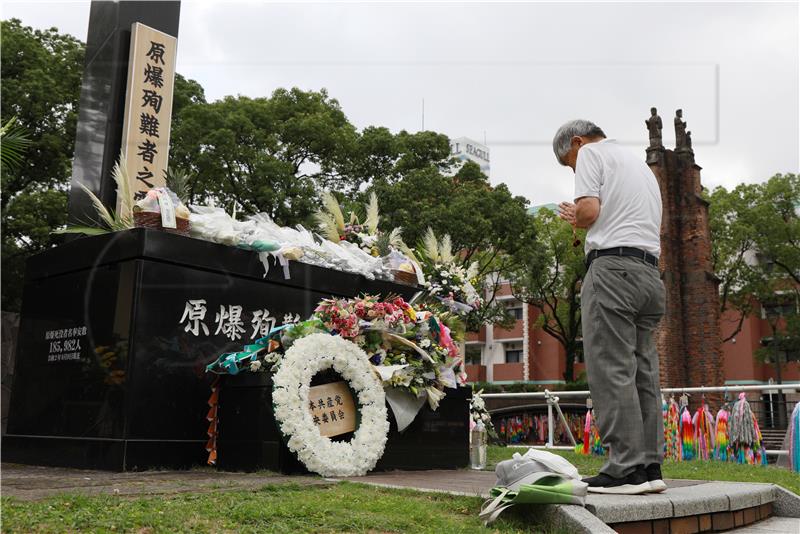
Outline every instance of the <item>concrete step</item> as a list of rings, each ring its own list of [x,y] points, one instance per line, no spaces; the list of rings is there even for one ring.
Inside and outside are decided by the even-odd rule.
[[[773,504],[779,496],[774,485],[708,481],[682,480],[667,480],[668,490],[660,494],[637,495],[633,496],[592,495],[587,498],[586,508],[617,532],[624,534],[639,534],[655,532],[719,532],[754,523],[773,516]]]
[[[549,509],[536,511],[535,519],[545,518],[572,532],[636,534],[718,532],[751,525],[755,528],[774,515],[800,517],[800,497],[772,484],[687,480],[667,480],[668,489],[664,493],[629,496],[590,494],[586,500],[586,507],[574,506],[539,507]],[[381,486],[443,492],[454,494],[488,497],[488,492],[495,483],[495,473],[488,471],[456,470],[452,471],[426,471],[410,472],[402,471],[371,473],[364,477],[354,477],[347,480]]]
[[[800,530],[800,518],[776,517],[771,517],[767,519],[753,524],[729,531],[730,534],[797,534]]]
[[[784,440],[786,435],[786,429],[762,429],[762,445],[768,450],[777,450],[782,449]]]

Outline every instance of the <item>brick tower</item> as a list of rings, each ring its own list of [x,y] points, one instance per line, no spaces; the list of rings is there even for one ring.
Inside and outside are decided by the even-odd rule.
[[[687,131],[681,110],[677,110],[675,119],[676,139],[676,150],[666,150],[661,143],[661,120],[653,107],[650,118],[646,122],[650,135],[650,146],[647,150],[647,162],[657,178],[660,185],[663,206],[660,267],[666,290],[666,313],[657,332],[656,340],[661,364],[660,375],[662,387],[699,386],[722,386],[724,380],[720,339],[720,322],[718,282],[712,271],[710,235],[708,221],[708,203],[701,195],[700,167],[695,162],[691,142],[691,132]]]

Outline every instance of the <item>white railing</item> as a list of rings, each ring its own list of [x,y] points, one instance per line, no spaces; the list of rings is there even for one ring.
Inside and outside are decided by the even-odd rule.
[[[590,392],[586,390],[576,391],[550,391],[546,389],[544,392],[498,393],[487,393],[480,395],[485,399],[543,399],[547,400],[548,416],[548,440],[544,448],[551,449],[572,449],[568,446],[555,446],[554,441],[555,418],[554,409],[567,431],[568,436],[574,447],[576,443],[563,414],[558,404],[560,397],[567,397],[586,398],[590,397]],[[708,386],[676,388],[661,388],[661,393],[690,393],[728,393],[754,391],[771,391],[800,390],[800,382],[775,384],[730,386]],[[767,455],[780,456],[788,455],[788,451],[782,450],[766,450]]]
[[[661,388],[661,393],[687,393],[738,392],[772,390],[800,390],[800,382],[794,382],[791,383],[756,385],[727,386],[713,387],[707,386],[675,388]],[[481,395],[484,398],[518,398],[545,399],[550,395],[556,395],[560,397],[573,397],[582,398],[589,397],[591,393],[587,390],[573,391],[552,391],[546,390],[542,392],[498,393],[485,393]]]

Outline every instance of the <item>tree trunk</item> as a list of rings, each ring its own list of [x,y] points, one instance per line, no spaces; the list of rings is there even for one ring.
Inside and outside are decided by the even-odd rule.
[[[574,372],[575,350],[575,344],[569,344],[565,347],[566,357],[564,378],[567,383],[574,381]]]
[[[773,363],[775,370],[777,384],[782,384],[782,361],[780,355],[780,349],[777,338],[777,320],[768,320],[772,331]],[[787,427],[787,411],[783,391],[779,390],[777,396],[777,404],[775,412],[776,413],[775,426],[782,429]]]

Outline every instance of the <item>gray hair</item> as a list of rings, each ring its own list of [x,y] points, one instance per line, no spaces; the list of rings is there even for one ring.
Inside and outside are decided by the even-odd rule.
[[[583,137],[606,137],[602,129],[591,121],[578,119],[570,121],[561,126],[556,133],[553,139],[553,149],[557,159],[564,166],[563,157],[569,152],[572,138],[576,136]]]

